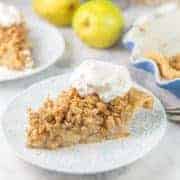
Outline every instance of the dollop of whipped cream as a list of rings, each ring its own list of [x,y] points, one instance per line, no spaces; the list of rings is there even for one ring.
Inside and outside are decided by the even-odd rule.
[[[7,5],[1,2],[0,3],[0,26],[5,27],[10,27],[11,25],[18,24],[22,23],[22,16],[20,12],[13,6]]]
[[[129,91],[129,90],[132,86],[132,81],[129,73],[126,67],[112,64],[110,63],[99,61],[94,60],[92,59],[84,61],[73,73],[70,79],[71,87],[72,87],[76,88],[81,96],[84,96],[95,93],[99,95],[99,96],[104,102],[108,102],[112,100],[118,96],[122,96]]]

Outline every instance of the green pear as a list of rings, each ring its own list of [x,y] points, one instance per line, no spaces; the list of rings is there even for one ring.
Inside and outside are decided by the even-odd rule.
[[[46,19],[50,22],[56,25],[61,26],[69,25],[71,24],[73,15],[75,11],[79,6],[80,4],[80,0],[33,0],[32,3],[34,11],[38,14]]]
[[[124,27],[124,18],[121,10],[114,4],[110,1],[106,0],[90,0],[92,1],[88,1],[82,5],[78,9],[75,13],[73,19],[73,27],[75,32],[80,38],[83,41],[88,45],[93,47],[100,48],[106,48],[110,47],[117,42],[120,37],[122,34]]]

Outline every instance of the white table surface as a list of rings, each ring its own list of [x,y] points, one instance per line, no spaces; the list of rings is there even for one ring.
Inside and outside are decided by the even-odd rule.
[[[15,157],[12,149],[7,144],[0,128],[0,180],[38,180],[71,180],[69,179],[78,180],[82,179],[87,180],[131,180],[129,179],[138,180],[171,180],[180,180],[180,124],[168,123],[168,128],[165,136],[159,145],[150,153],[140,160],[127,167],[122,168],[115,171],[105,173],[91,176],[77,176],[61,174],[53,172],[49,172],[30,165]],[[11,98],[22,90],[31,85],[31,84],[49,77],[55,75],[70,71],[72,67],[80,63],[84,59],[93,57],[107,61],[111,61],[118,64],[128,64],[128,60],[129,54],[125,51],[120,50],[120,44],[109,50],[97,50],[89,48],[79,41],[77,37],[75,37],[71,29],[68,28],[60,29],[66,40],[66,52],[61,62],[58,62],[56,65],[41,73],[32,77],[12,82],[0,83],[0,112],[2,112]],[[140,82],[152,90],[163,99],[164,103],[168,103],[170,98],[173,103],[179,103],[179,100],[170,95],[166,92],[161,90],[154,85],[156,84],[150,83],[145,79]],[[14,1],[7,0],[12,3],[20,5],[24,10],[27,2],[29,1],[13,0]],[[134,74],[141,77],[141,72],[137,73],[135,70]],[[151,82],[153,79],[148,74],[145,78],[150,78]],[[30,16],[32,12],[27,10],[26,13]]]

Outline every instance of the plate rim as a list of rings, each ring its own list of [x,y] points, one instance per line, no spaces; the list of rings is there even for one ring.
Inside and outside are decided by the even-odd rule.
[[[67,174],[78,175],[91,175],[100,173],[107,172],[118,169],[122,167],[127,166],[135,162],[140,159],[141,159],[145,156],[157,146],[165,134],[167,126],[167,117],[163,106],[160,100],[150,91],[141,86],[137,85],[143,89],[144,90],[148,92],[153,95],[153,96],[158,102],[161,106],[163,110],[164,121],[162,124],[162,131],[161,131],[156,143],[153,144],[150,149],[145,152],[140,154],[140,155],[133,159],[123,165],[112,166],[110,169],[109,167],[94,171],[89,170],[87,171],[74,171],[70,169],[67,170],[67,168],[65,169],[59,170],[61,169],[55,169],[51,167],[48,167],[42,164],[37,164],[36,162],[32,161],[30,161],[22,155],[21,155],[19,151],[13,151],[14,155],[23,161],[27,163],[36,167],[41,168],[45,170]],[[7,103],[6,107],[2,112],[0,116],[1,120],[1,123],[0,123],[3,133],[3,135],[5,139],[11,150],[13,149],[13,144],[11,144],[11,142],[8,138],[6,133],[7,133],[4,126],[4,122],[3,118],[4,114],[8,111],[8,107],[13,103],[16,98],[18,98],[24,93],[37,85],[46,83],[57,79],[57,78],[61,78],[71,74],[71,72],[66,72],[68,73],[65,73],[51,77],[41,81],[35,83],[30,86],[24,90],[23,90],[15,96]]]

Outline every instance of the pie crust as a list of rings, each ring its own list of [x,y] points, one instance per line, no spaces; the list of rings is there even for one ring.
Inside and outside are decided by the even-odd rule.
[[[159,69],[160,74],[163,79],[171,80],[173,79],[180,78],[180,54],[178,54],[174,56],[170,57],[164,56],[162,54],[155,52],[148,52],[147,54],[146,52],[144,56],[149,59],[152,59],[157,65]]]

